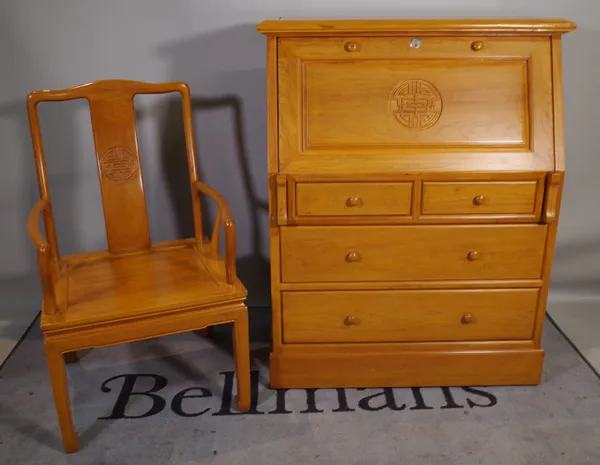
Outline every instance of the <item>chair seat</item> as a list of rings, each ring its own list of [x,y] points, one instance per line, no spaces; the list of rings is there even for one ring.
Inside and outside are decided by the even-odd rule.
[[[121,255],[107,255],[85,259],[77,256],[68,261],[56,286],[58,313],[48,315],[42,312],[41,328],[44,332],[96,325],[111,321],[193,308],[212,304],[245,299],[247,291],[238,279],[232,286],[225,281],[222,261],[202,254],[189,242],[183,241],[174,246],[153,248],[147,251]]]

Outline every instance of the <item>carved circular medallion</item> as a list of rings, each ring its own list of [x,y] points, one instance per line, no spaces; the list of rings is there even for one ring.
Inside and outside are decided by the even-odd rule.
[[[136,157],[130,150],[122,147],[113,147],[102,156],[100,162],[102,176],[107,179],[114,182],[123,182],[128,181],[134,178],[138,171],[138,165]]]
[[[411,79],[400,82],[393,90],[390,96],[390,102],[392,111],[397,120],[402,124],[410,129],[419,130],[430,128],[437,122],[440,117],[442,110],[442,99],[440,93],[434,85],[427,81],[420,79]]]

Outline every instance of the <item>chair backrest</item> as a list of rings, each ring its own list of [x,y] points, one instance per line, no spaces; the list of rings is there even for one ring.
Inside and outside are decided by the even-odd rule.
[[[134,98],[135,94],[153,94],[179,92],[182,98],[183,116],[190,182],[198,181],[189,86],[183,82],[151,83],[123,80],[102,80],[63,90],[50,91],[44,90],[30,93],[27,100],[29,119],[41,198],[50,201],[50,197],[37,106],[40,101],[61,101],[85,98],[89,102],[93,134],[102,199],[109,253],[117,253],[148,249],[151,245],[135,119]],[[55,257],[59,257],[52,212],[50,208],[44,217],[48,241]],[[197,237],[201,237],[199,200],[194,199],[193,203]]]

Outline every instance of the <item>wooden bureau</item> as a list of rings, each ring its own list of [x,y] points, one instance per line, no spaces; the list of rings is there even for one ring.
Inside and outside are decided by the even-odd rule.
[[[272,303],[271,387],[278,388],[539,384],[543,366],[542,333],[565,169],[561,63],[561,36],[576,26],[564,20],[339,20],[268,20],[256,26],[267,38],[268,151]]]

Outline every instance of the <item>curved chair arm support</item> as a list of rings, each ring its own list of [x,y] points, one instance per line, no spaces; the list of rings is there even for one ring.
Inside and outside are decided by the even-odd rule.
[[[39,219],[43,212],[50,206],[50,202],[44,199],[40,199],[30,212],[28,219],[28,233],[34,245],[39,252],[42,249],[49,249],[49,244],[42,234],[39,228]]]
[[[220,228],[221,222],[223,223],[225,235],[226,257],[225,256],[227,282],[232,285],[236,277],[236,240],[235,223],[231,214],[228,204],[222,195],[206,184],[200,181],[194,181],[192,185],[194,189],[211,197],[217,205],[218,211],[215,225],[210,240],[213,254],[218,257],[218,252]]]
[[[33,243],[37,250],[37,257],[44,302],[43,308],[44,312],[50,314],[55,312],[56,308],[56,301],[53,282],[51,256],[50,246],[39,229],[39,219],[42,214],[50,205],[48,200],[42,198],[32,209],[28,218],[28,233]]]

